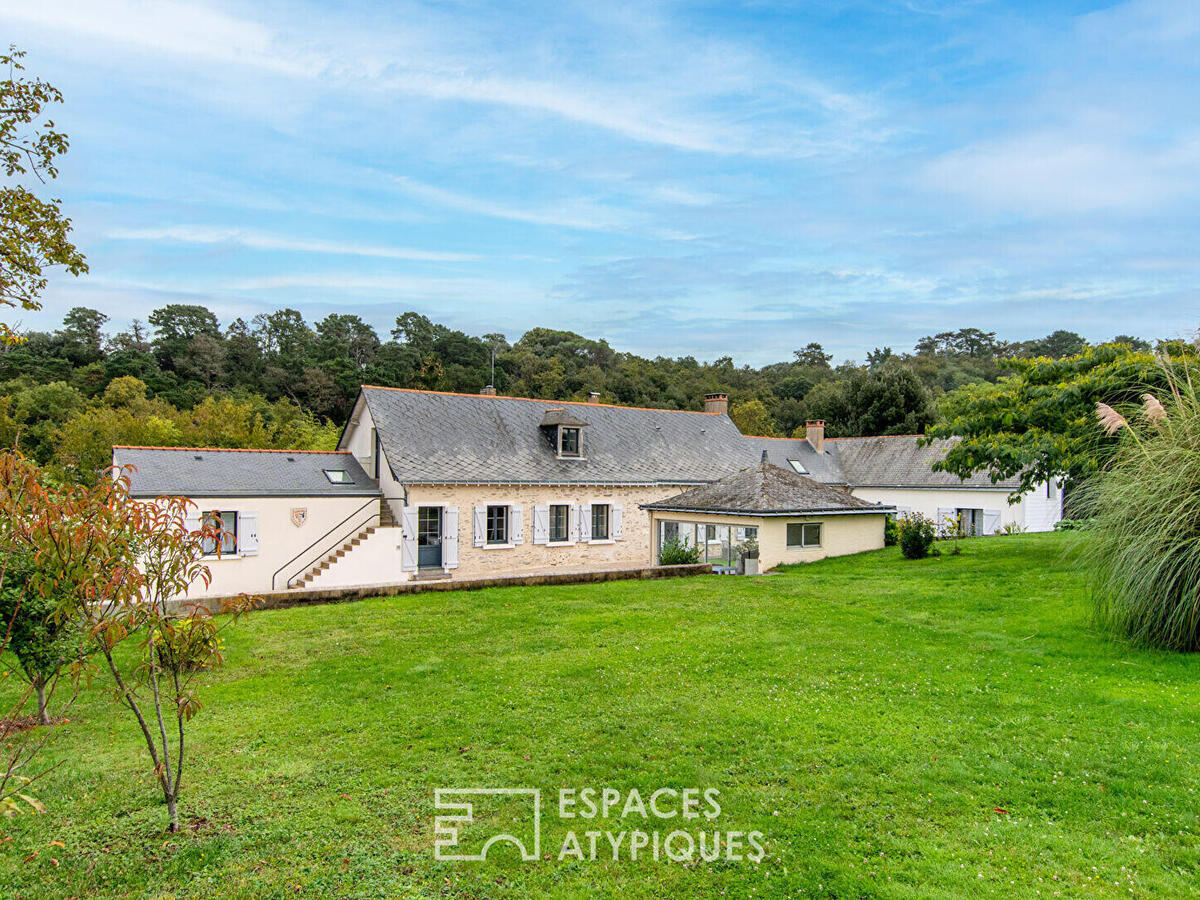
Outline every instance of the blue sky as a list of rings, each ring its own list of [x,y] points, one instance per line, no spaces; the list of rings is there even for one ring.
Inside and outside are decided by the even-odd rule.
[[[1200,324],[1200,8],[1196,0],[1131,0],[1127,2],[753,2],[726,4],[587,2],[175,2],[171,0],[0,0],[6,38],[29,51],[29,69],[63,89],[68,103],[54,114],[73,142],[58,185],[92,270],[81,279],[54,278],[42,313],[24,315],[25,327],[53,328],[70,305],[99,307],[119,326],[167,302],[205,303],[224,321],[288,305],[314,320],[332,311],[356,312],[384,332],[408,308],[475,334],[502,331],[512,339],[532,325],[571,329],[635,352],[768,363],[815,339],[842,358],[861,359],[874,345],[908,349],[921,334],[973,325],[1018,340],[1069,327],[1096,341],[1118,334],[1189,337]]]

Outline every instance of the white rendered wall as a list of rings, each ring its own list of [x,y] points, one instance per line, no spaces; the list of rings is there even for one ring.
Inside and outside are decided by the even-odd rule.
[[[204,498],[196,500],[197,512],[219,511],[258,512],[258,554],[249,556],[237,554],[205,558],[213,579],[206,589],[202,582],[195,582],[187,597],[228,596],[244,592],[252,594],[272,592],[272,577],[278,569],[314,542],[319,542],[314,552],[333,544],[337,537],[374,512],[374,520],[366,524],[378,524],[379,498],[357,496],[353,497],[221,498]],[[291,519],[293,508],[306,509],[304,525],[296,526]],[[285,589],[285,577],[294,570],[286,569],[276,580],[274,590]],[[332,527],[336,530],[329,537],[319,541]],[[347,516],[352,519],[344,525],[336,528]]]
[[[377,529],[331,566],[305,585],[305,589],[316,589],[378,584],[392,584],[409,579],[409,573],[401,572],[401,529],[397,527]]]

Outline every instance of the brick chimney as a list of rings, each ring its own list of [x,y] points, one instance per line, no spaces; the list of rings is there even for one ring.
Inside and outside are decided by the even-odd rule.
[[[482,388],[480,392],[481,395],[492,396],[497,396],[497,391],[494,386],[489,384]]]
[[[600,400],[600,392],[592,392],[588,393],[588,404],[599,404]]]
[[[808,442],[817,453],[823,452],[825,440],[824,434],[825,430],[825,424],[823,420],[811,420],[806,422],[806,438]]]
[[[728,411],[728,393],[708,393],[704,398],[705,412],[722,415],[727,415]]]

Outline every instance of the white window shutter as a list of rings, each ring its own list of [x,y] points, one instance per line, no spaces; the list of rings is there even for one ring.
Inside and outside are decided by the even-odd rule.
[[[578,507],[572,504],[567,507],[568,511],[568,541],[573,544],[579,540],[579,518]]]
[[[444,568],[451,569],[458,567],[459,524],[459,507],[447,507],[443,510],[442,563]]]
[[[957,528],[957,512],[956,508],[938,508],[937,513],[937,519],[935,526],[937,533],[942,536],[952,535]]]
[[[202,524],[200,511],[189,511],[185,516],[184,523],[185,529],[190,533],[194,533],[201,530]]]
[[[611,536],[613,540],[623,540],[623,509],[621,505],[615,504],[611,506]]]
[[[259,549],[258,522],[260,517],[257,511],[239,512],[237,523],[237,550],[240,555],[245,556],[258,555]]]
[[[547,544],[549,540],[549,506],[543,505],[540,506],[536,505],[532,507],[533,513],[533,528],[532,543],[536,545],[543,544]]]
[[[983,533],[985,536],[990,535],[995,535],[999,529],[1001,517],[1001,510],[991,510],[985,509],[983,512]]]
[[[523,534],[523,506],[519,505],[512,505],[510,508],[509,523],[511,544],[522,544],[524,539]]]
[[[418,567],[418,547],[417,542],[418,520],[418,511],[416,507],[408,506],[401,509],[401,571],[415,571]]]
[[[486,540],[486,506],[475,506],[473,512],[473,543],[475,547],[484,547]]]
[[[578,506],[579,512],[579,540],[583,542],[591,541],[591,506],[588,504]]]

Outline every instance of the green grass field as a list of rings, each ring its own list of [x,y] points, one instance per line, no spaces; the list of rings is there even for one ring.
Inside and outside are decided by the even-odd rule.
[[[965,541],[962,554],[909,563],[892,550],[812,564],[769,577],[692,579],[433,594],[257,614],[228,632],[227,666],[215,674],[194,727],[183,812],[190,830],[170,836],[135,726],[97,679],[57,730],[50,757],[65,761],[37,793],[49,812],[0,823],[0,895],[7,898],[124,897],[740,897],[1185,896],[1200,887],[1200,841],[1197,837],[1200,659],[1124,648],[1089,627],[1086,596],[1060,534]],[[557,791],[589,786],[651,792],[660,787],[719,788],[721,815],[690,829],[761,830],[768,855],[761,863],[630,860],[557,860],[567,829],[680,828],[677,822],[558,820]],[[506,848],[484,863],[435,862],[433,851],[434,788],[534,786],[543,792],[542,860],[525,864]],[[483,827],[520,828],[516,806],[502,804],[485,813]]]

